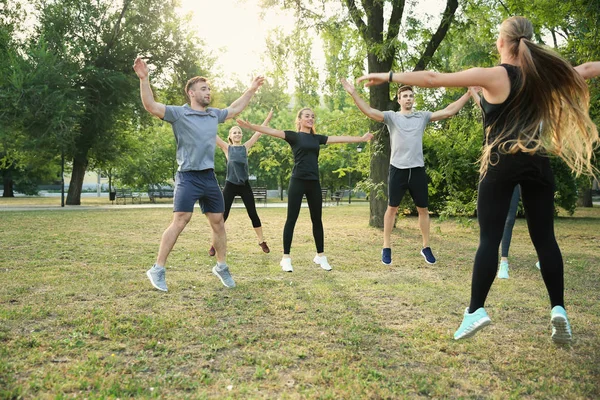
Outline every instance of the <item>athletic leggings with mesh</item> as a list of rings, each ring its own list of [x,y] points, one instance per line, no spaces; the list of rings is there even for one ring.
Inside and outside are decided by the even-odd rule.
[[[554,180],[548,157],[534,156],[521,153],[511,155],[502,155],[498,164],[489,167],[487,173],[479,184],[477,208],[480,231],[480,240],[474,263],[469,311],[473,312],[483,306],[496,274],[498,262],[498,251],[513,191],[518,183],[521,187],[521,194],[530,236],[540,263],[541,273],[550,298],[551,307],[559,305],[564,307],[564,296],[563,261],[554,233]]]
[[[252,226],[255,228],[261,227],[261,223],[256,210],[253,193],[248,181],[246,181],[244,185],[236,185],[228,181],[226,181],[223,191],[223,196],[225,205],[224,220],[226,221],[228,217],[234,198],[237,194],[240,196],[245,206],[247,212],[252,222]]]
[[[291,177],[288,190],[288,200],[287,217],[284,228],[283,239],[284,254],[289,255],[295,226],[300,211],[303,195],[305,195],[308,203],[312,225],[313,235],[316,247],[317,253],[322,253],[324,250],[324,233],[322,221],[322,196],[320,182],[317,180],[305,180]]]

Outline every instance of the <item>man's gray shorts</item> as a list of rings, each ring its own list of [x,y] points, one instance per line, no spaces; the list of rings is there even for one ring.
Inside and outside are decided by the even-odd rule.
[[[222,193],[220,189],[213,169],[198,171],[179,171],[176,173],[174,198],[174,212],[193,212],[195,202],[198,201],[203,213],[223,213],[225,208]]]

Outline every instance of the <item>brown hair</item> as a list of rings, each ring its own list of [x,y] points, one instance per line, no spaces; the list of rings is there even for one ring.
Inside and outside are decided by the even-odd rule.
[[[410,90],[411,91],[414,93],[413,87],[409,85],[403,85],[399,87],[397,91],[397,96],[399,99],[402,92]]]
[[[233,144],[233,141],[231,139],[231,135],[233,130],[235,129],[240,130],[243,134],[243,132],[239,126],[232,126],[234,127],[230,128],[228,136],[228,140],[229,144]]]
[[[200,76],[196,76],[188,80],[185,86],[185,95],[189,102],[190,98],[188,93],[191,88],[192,90],[193,85],[194,85],[199,82],[207,82],[208,84],[208,80],[204,77]]]
[[[312,111],[313,111],[311,108],[307,107],[300,109],[297,115],[295,123],[296,127],[296,130],[299,131],[300,129],[300,122],[302,113],[307,110]],[[316,130],[313,124],[313,128],[312,126],[310,132],[312,134],[316,134]]]
[[[494,147],[503,152],[512,154],[517,152],[534,153],[545,150],[562,158],[577,175],[585,172],[594,175],[595,170],[591,161],[599,140],[597,128],[589,116],[590,95],[586,82],[573,68],[569,63],[553,51],[531,42],[533,27],[530,21],[523,17],[517,16],[504,20],[499,31],[512,56],[518,60],[521,68],[521,75],[519,87],[505,118],[503,127],[495,126],[489,127],[500,131],[498,137],[484,147],[481,162],[480,172],[485,175]]]

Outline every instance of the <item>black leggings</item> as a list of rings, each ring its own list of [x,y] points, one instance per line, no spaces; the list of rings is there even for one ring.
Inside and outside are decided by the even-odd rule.
[[[539,260],[543,279],[550,297],[551,307],[558,305],[564,306],[564,284],[562,256],[554,234],[554,180],[548,157],[534,156],[518,153],[513,155],[503,155],[496,166],[490,166],[487,173],[479,184],[477,210],[480,229],[480,241],[474,263],[469,311],[473,312],[484,305],[487,295],[496,275],[498,259],[498,251],[513,191],[518,183],[521,187],[521,194],[530,236]]]
[[[284,254],[288,255],[290,252],[294,229],[300,211],[303,195],[306,195],[312,223],[313,232],[317,253],[322,253],[324,250],[324,234],[322,220],[322,196],[320,182],[317,180],[307,180],[292,178],[291,177],[288,190],[288,200],[287,217],[284,228],[283,239]]]
[[[244,185],[236,185],[228,181],[226,181],[223,191],[223,196],[225,204],[224,219],[226,221],[228,217],[234,198],[237,194],[240,196],[244,204],[248,214],[252,222],[252,226],[255,228],[261,227],[261,222],[256,211],[254,196],[248,181],[246,181]]]

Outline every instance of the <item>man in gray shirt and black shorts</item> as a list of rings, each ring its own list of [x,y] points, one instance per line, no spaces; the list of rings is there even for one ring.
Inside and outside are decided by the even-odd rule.
[[[235,283],[226,264],[226,236],[223,217],[224,207],[223,197],[214,173],[214,156],[218,124],[235,117],[246,107],[254,94],[264,81],[263,77],[255,78],[249,89],[226,109],[210,108],[211,90],[208,81],[202,77],[194,77],[187,82],[185,89],[190,104],[182,106],[166,106],[155,101],[149,82],[149,69],[144,60],[139,57],[134,62],[134,69],[140,80],[141,99],[145,109],[153,115],[171,124],[173,129],[177,145],[176,155],[178,166],[175,182],[174,209],[172,222],[162,235],[156,262],[146,273],[155,289],[166,291],[165,266],[167,258],[179,235],[191,219],[195,202],[198,201],[211,226],[213,234],[212,242],[216,250],[217,264],[212,271],[226,287],[234,287]]]
[[[360,110],[368,117],[378,122],[383,122],[388,128],[390,135],[391,155],[388,182],[388,205],[384,218],[384,238],[382,254],[382,262],[387,265],[392,264],[391,249],[391,234],[399,206],[404,194],[408,190],[417,208],[419,219],[419,225],[423,240],[423,246],[420,253],[428,264],[435,264],[436,260],[429,245],[430,221],[428,210],[428,180],[424,165],[422,140],[425,129],[428,122],[446,119],[456,114],[466,103],[469,99],[469,92],[465,93],[460,99],[452,103],[445,108],[432,113],[427,111],[413,112],[414,94],[412,87],[408,86],[401,86],[398,90],[397,95],[400,111],[381,111],[371,108],[358,94],[352,84],[342,78],[341,82],[345,90],[349,93]]]

